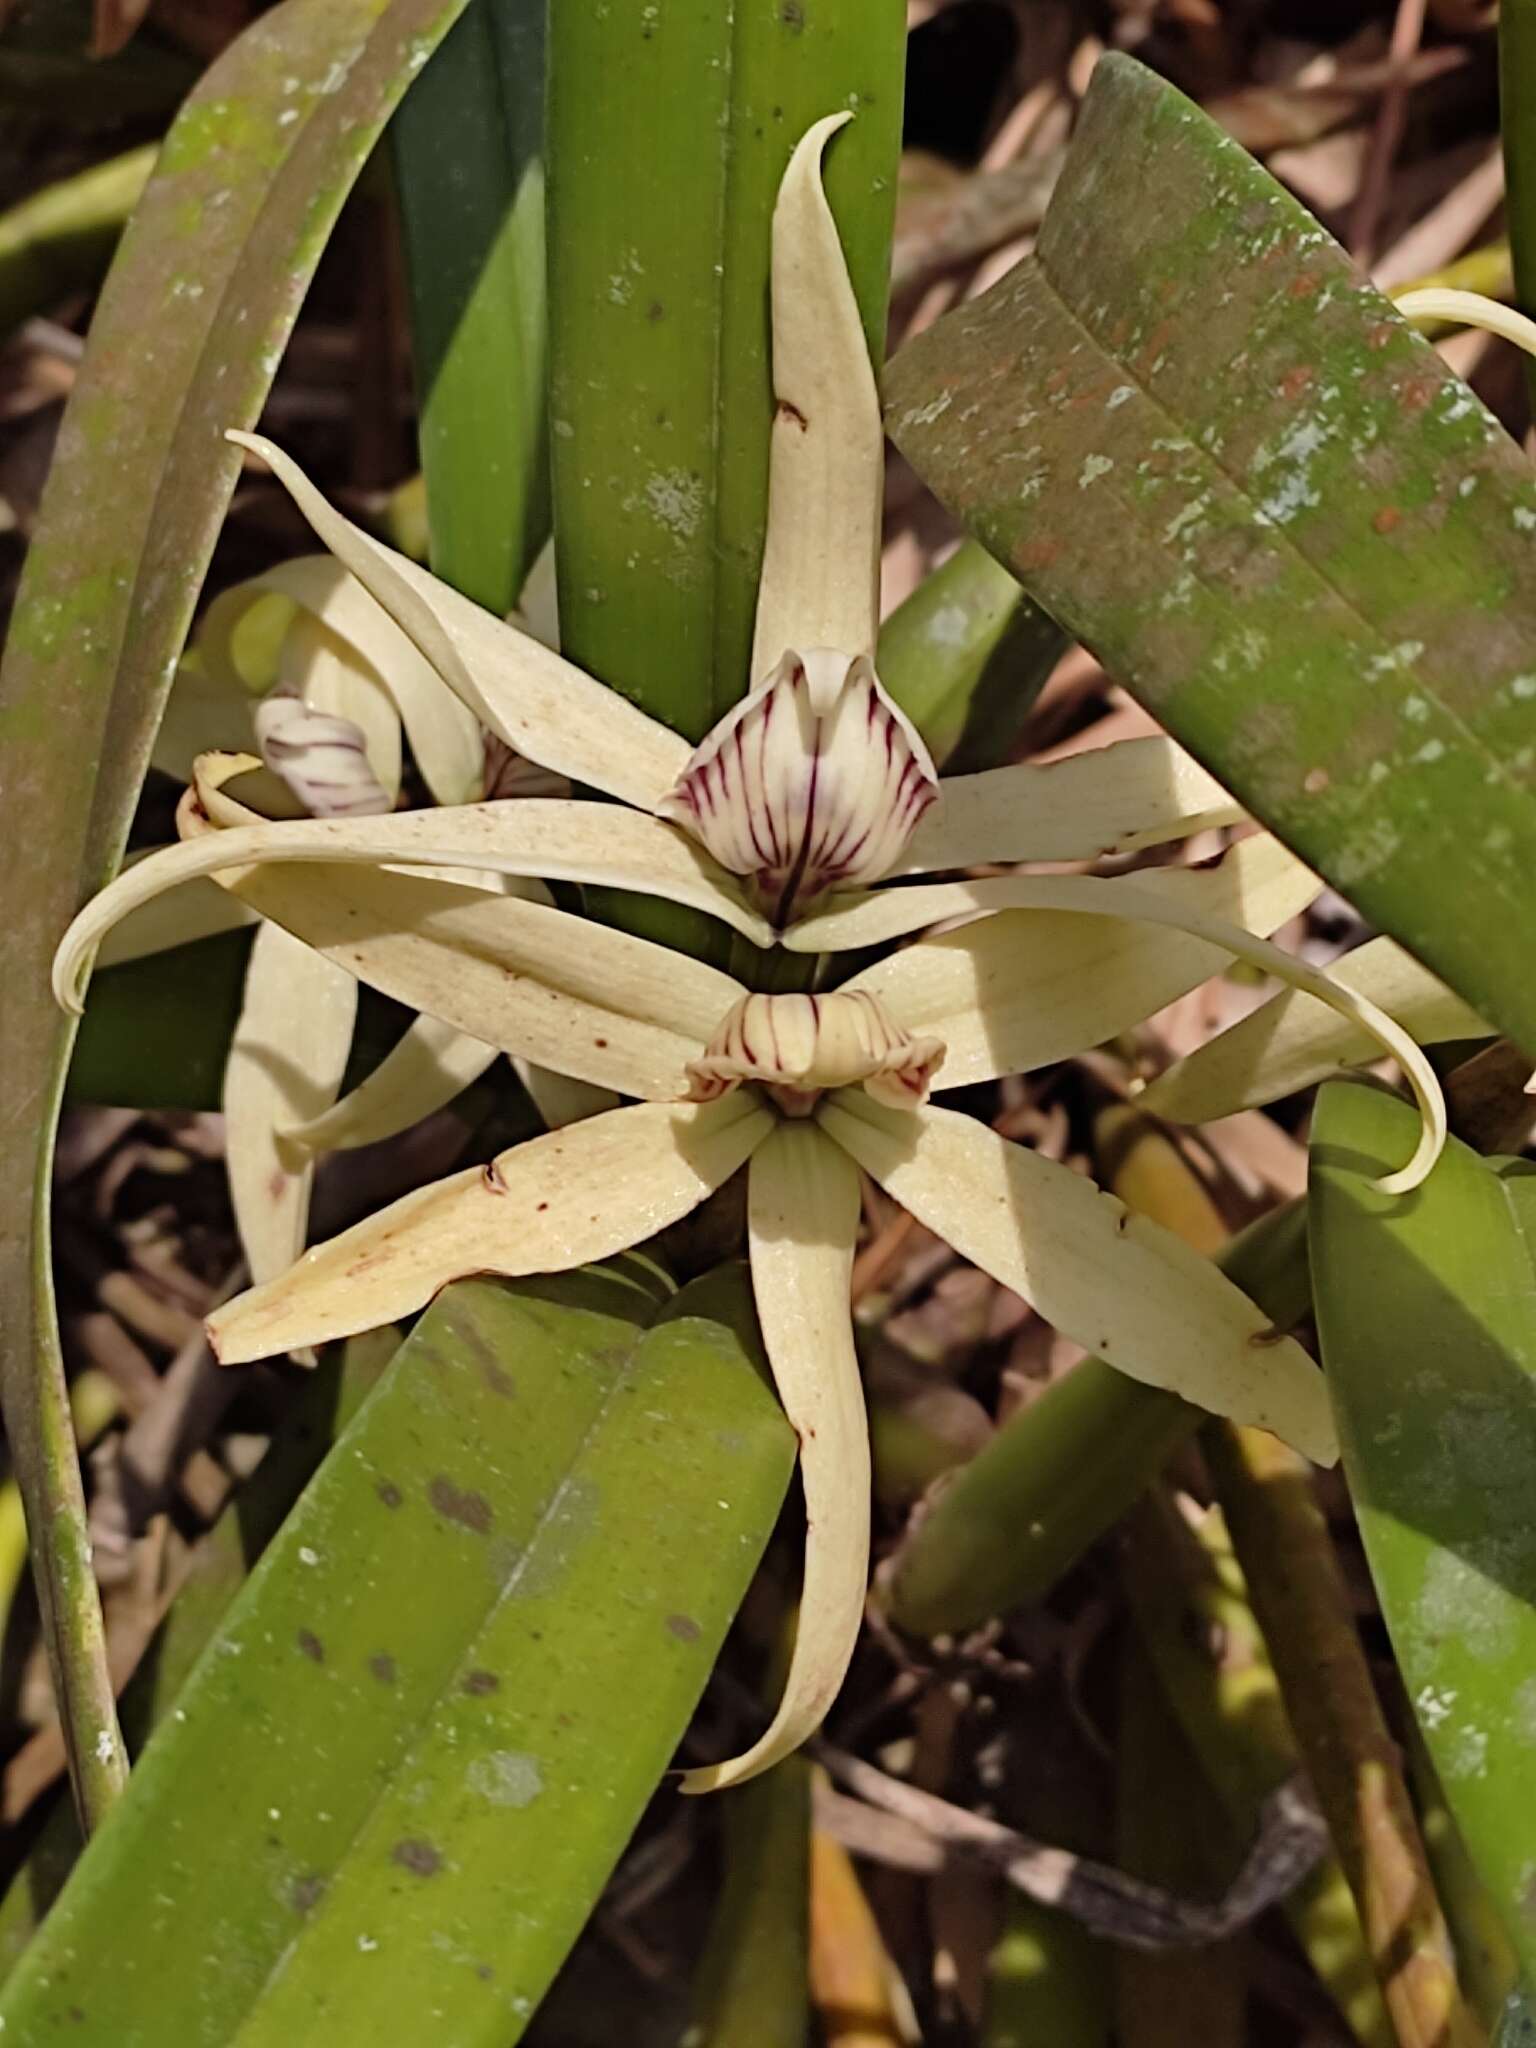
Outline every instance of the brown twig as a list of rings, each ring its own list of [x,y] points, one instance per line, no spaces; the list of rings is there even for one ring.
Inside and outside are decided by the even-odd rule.
[[[1091,1859],[1040,1842],[998,1822],[947,1802],[826,1744],[817,1743],[815,1752],[830,1772],[864,1800],[938,1846],[945,1854],[983,1863],[1028,1897],[1065,1913],[1105,1938],[1148,1951],[1203,1945],[1235,1933],[1283,1897],[1316,1865],[1328,1847],[1328,1832],[1300,1779],[1283,1784],[1265,1801],[1257,1838],[1236,1877],[1216,1902],[1186,1899]],[[909,1867],[911,1834],[900,1839],[904,1867]]]
[[[1383,90],[1375,131],[1351,218],[1348,244],[1359,261],[1368,262],[1376,239],[1389,179],[1405,126],[1409,86],[1407,66],[1418,51],[1425,23],[1426,0],[1399,0],[1388,52],[1389,76]]]
[[[1353,1619],[1346,1584],[1304,1460],[1266,1432],[1215,1421],[1203,1433],[1204,1446],[1252,1601],[1280,1681],[1289,1720],[1360,1913],[1373,1963],[1402,2048],[1481,2048],[1483,2032],[1461,1999],[1450,1957],[1450,1943],[1396,1747],[1386,1724]]]

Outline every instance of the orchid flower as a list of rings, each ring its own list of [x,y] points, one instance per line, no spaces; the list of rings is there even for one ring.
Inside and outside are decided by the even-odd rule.
[[[256,742],[270,777],[267,795],[318,817],[348,818],[389,812],[400,792],[404,733],[431,793],[442,803],[459,803],[481,791],[484,751],[478,724],[385,613],[335,560],[323,555],[287,562],[222,594],[211,606],[178,670],[153,756],[154,766],[187,782],[197,755],[221,744]],[[358,985],[351,976],[269,923],[256,932],[224,1080],[227,1167],[237,1227],[252,1277],[259,1282],[286,1269],[306,1243],[316,1153],[289,1143],[287,1130],[332,1115],[353,1035]],[[230,894],[206,886],[172,905],[152,901],[114,933],[108,961],[137,958],[248,921],[250,913]]]
[[[1258,837],[1233,847],[1218,866],[1159,876],[1002,878],[866,896],[797,932],[806,945],[873,943],[904,923],[906,895],[942,895],[945,916],[1006,907],[975,926],[907,947],[824,995],[755,995],[711,966],[553,908],[414,874],[352,869],[338,835],[389,822],[304,821],[284,827],[286,859],[273,856],[271,833],[232,793],[251,757],[200,763],[179,822],[188,839],[161,863],[212,850],[222,885],[330,961],[476,1037],[639,1098],[407,1196],[216,1311],[208,1327],[217,1356],[231,1364],[326,1341],[411,1313],[458,1276],[543,1274],[607,1258],[681,1219],[747,1164],[749,1251],[765,1345],[785,1409],[800,1438],[808,1533],[801,1625],[782,1703],[767,1734],[740,1758],[684,1780],[693,1791],[741,1781],[789,1752],[819,1723],[840,1683],[857,1637],[869,1560],[868,1443],[847,1299],[862,1167],[910,1212],[1062,1330],[1125,1371],[1202,1405],[1277,1430],[1312,1457],[1329,1460],[1335,1449],[1322,1375],[1214,1266],[1077,1175],[926,1099],[933,1088],[971,1085],[1101,1037],[1091,975],[1073,974],[1030,1006],[971,993],[971,964],[955,943],[1019,917],[1066,923],[1083,962],[1083,926],[1140,922],[1167,951],[1195,947],[1207,969],[1225,950],[1285,976],[1371,1031],[1406,1066],[1425,1114],[1415,1158],[1384,1185],[1405,1189],[1424,1176],[1443,1141],[1443,1114],[1433,1076],[1413,1042],[1368,1002],[1212,911],[1234,888],[1261,886],[1274,844]],[[102,900],[78,920],[58,959],[57,986],[65,998],[101,929]],[[557,847],[559,817],[535,800],[511,808],[544,854]],[[410,862],[433,865],[435,813],[422,812]]]
[[[410,659],[442,677],[478,719],[524,757],[623,802],[441,805],[436,811],[340,821],[318,839],[286,824],[227,848],[230,859],[326,858],[372,870],[349,885],[373,905],[408,865],[645,890],[714,914],[755,945],[794,944],[808,914],[852,906],[874,884],[981,864],[1077,861],[1154,846],[1243,814],[1194,760],[1164,738],[1132,741],[1050,766],[1009,767],[937,782],[922,741],[873,674],[882,446],[877,392],[843,255],[818,177],[821,151],[846,114],[815,123],[793,152],[773,223],[772,309],[775,392],[768,521],[748,697],[696,748],[524,632],[502,622],[342,519],[270,443],[235,436],[264,454],[323,540],[409,643]],[[945,956],[952,1008],[984,984],[1023,1013],[1058,1000],[1092,968],[1061,1042],[1080,1045],[1091,1014],[1101,1039],[1127,1027],[1212,973],[1221,956],[1199,942],[1165,947],[1130,925],[1052,916],[1023,929],[1006,913],[987,935],[960,937]],[[379,1138],[448,1101],[495,1053],[458,1033],[438,1008],[359,1097],[289,1129],[291,1147]],[[1209,910],[1267,935],[1306,904],[1318,884],[1273,845],[1257,878],[1229,888]],[[203,844],[179,868],[149,865],[123,878],[112,911],[149,899],[178,875],[210,872],[225,855]],[[1074,878],[1062,878],[1051,908],[1069,914]],[[903,914],[936,900],[903,888]],[[605,1087],[601,1061],[588,1060],[587,1081]]]
[[[452,1033],[634,1099],[406,1197],[218,1310],[208,1325],[216,1353],[231,1364],[341,1336],[412,1312],[464,1274],[545,1274],[607,1258],[683,1218],[745,1165],[750,1259],[766,1350],[800,1449],[809,1528],[800,1626],[781,1704],[764,1738],[731,1762],[686,1775],[689,1791],[740,1782],[792,1750],[821,1720],[845,1673],[862,1616],[869,1548],[869,1452],[847,1294],[863,1170],[962,1254],[1119,1368],[1212,1409],[1276,1429],[1315,1459],[1335,1455],[1326,1393],[1317,1368],[1208,1262],[1077,1175],[928,1100],[929,1094],[1024,1070],[1101,1042],[1237,957],[1280,975],[1361,1025],[1403,1064],[1424,1116],[1415,1155],[1384,1187],[1416,1186],[1444,1143],[1444,1104],[1419,1047],[1369,1001],[1281,952],[1264,937],[1310,900],[1317,883],[1271,838],[1242,840],[1212,866],[1113,877],[1022,874],[890,889],[879,883],[937,869],[1146,847],[1239,814],[1213,782],[1165,741],[937,785],[920,738],[880,688],[872,666],[880,443],[872,376],[817,167],[839,115],[814,127],[793,154],[774,220],[775,391],[769,521],[749,695],[696,749],[555,654],[519,636],[341,520],[278,451],[259,445],[333,552],[484,722],[521,753],[626,801],[619,806],[541,799],[362,817],[267,822],[241,798],[253,756],[204,756],[177,819],[183,843],[133,868],[75,919],[55,962],[59,999],[75,1005],[94,948],[120,915],[182,881],[206,875],[323,960],[396,997]],[[944,920],[959,927],[904,947],[825,994],[763,995],[701,962],[536,901],[487,893],[486,875],[619,884],[711,911],[747,939],[816,955],[881,945]]]

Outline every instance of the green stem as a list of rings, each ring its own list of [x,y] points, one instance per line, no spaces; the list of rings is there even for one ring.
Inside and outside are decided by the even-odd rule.
[[[937,762],[959,773],[1005,763],[1034,700],[1067,643],[1059,627],[1028,600],[1020,584],[976,542],[967,539],[943,566],[925,579],[886,620],[881,630],[877,662],[884,687],[917,725]]]
[[[32,1300],[32,1353],[27,1400],[18,1399],[14,1379],[7,1381],[4,1420],[26,1513],[28,1543],[73,1794],[82,1830],[88,1836],[99,1826],[125,1786],[129,1764],[118,1724],[99,1592],[95,1577],[82,1480],[51,1283],[51,1207],[53,1139],[67,1056],[67,1039],[48,1102],[36,1169],[31,1253],[36,1277]]]
[[[913,1523],[890,1568],[885,1597],[898,1624],[925,1635],[963,1631],[1017,1605],[1042,1598],[1072,1564],[1132,1506],[1174,1451],[1201,1423],[1204,1414],[1171,1394],[1134,1382],[1098,1359],[1086,1359],[1006,1424],[978,1456],[951,1480],[925,1517]],[[1217,1263],[1283,1328],[1304,1314],[1308,1298],[1304,1204],[1296,1202],[1259,1220],[1232,1242]]]
[[[1137,1505],[1122,1552],[1122,1579],[1137,1630],[1164,1694],[1239,1840],[1250,1840],[1265,1798],[1297,1771],[1300,1761],[1271,1662],[1217,1509],[1192,1530],[1164,1490],[1156,1489]],[[1401,2048],[1382,2002],[1352,1894],[1337,1860],[1330,1856],[1289,1895],[1284,1907],[1296,1936],[1363,2048]]]
[[[42,312],[68,293],[88,289],[99,280],[126,221],[138,201],[158,153],[158,144],[146,144],[46,187],[0,214],[0,334],[8,334],[29,317]]]

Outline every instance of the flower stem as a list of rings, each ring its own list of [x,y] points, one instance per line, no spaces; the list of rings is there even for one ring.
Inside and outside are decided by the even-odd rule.
[[[1213,1420],[1201,1439],[1262,1631],[1277,1670],[1288,1718],[1355,1898],[1384,1998],[1404,2048],[1477,2048],[1484,2035],[1461,1999],[1450,1960],[1450,1941],[1394,1740],[1385,1721],[1350,1608],[1348,1591],[1304,1461],[1266,1432]]]

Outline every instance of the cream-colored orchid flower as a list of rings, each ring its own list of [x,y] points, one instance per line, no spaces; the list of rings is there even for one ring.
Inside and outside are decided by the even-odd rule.
[[[923,743],[880,688],[872,666],[882,446],[875,384],[840,246],[819,182],[819,154],[844,115],[815,125],[793,154],[775,215],[772,299],[777,413],[772,432],[770,505],[749,696],[696,749],[514,626],[505,625],[341,519],[279,451],[256,441],[333,553],[333,591],[397,635],[390,649],[366,643],[380,675],[397,663],[415,701],[434,672],[518,753],[624,800],[633,809],[549,800],[539,806],[469,805],[344,822],[326,835],[324,857],[376,871],[353,882],[361,905],[378,906],[382,875],[406,866],[589,882],[646,890],[712,913],[760,947],[815,903],[831,912],[860,884],[975,864],[1083,859],[1155,845],[1242,815],[1206,773],[1167,739],[1136,740],[1047,767],[1017,766],[935,783]],[[1131,926],[1065,916],[1031,926],[1031,939],[1055,949],[1020,953],[1006,912],[993,935],[961,939],[942,956],[953,980],[972,953],[998,1001],[1037,1014],[1042,982],[1069,988],[1091,962],[1099,1036],[1109,1036],[1195,985],[1220,957],[1197,942],[1152,946]],[[495,1053],[459,1039],[440,1021],[420,1025],[363,1097],[289,1127],[288,1143],[299,1148],[377,1137],[446,1100]],[[1303,906],[1317,886],[1305,869],[1272,846],[1266,884],[1218,910],[1266,934]],[[229,858],[318,858],[317,842],[274,824],[270,839],[229,841]],[[189,863],[125,876],[118,902],[150,901],[164,881],[222,857],[205,846]],[[272,573],[272,595],[313,603],[323,560]],[[213,607],[226,668],[238,665],[240,610]],[[524,624],[553,637],[553,610],[536,570]],[[1075,1010],[1064,1040],[1083,1043]],[[361,638],[350,614],[334,628]]]
[[[283,564],[224,593],[209,609],[177,676],[153,756],[156,767],[190,780],[194,757],[228,732],[254,733],[263,764],[304,811],[316,817],[348,818],[389,813],[400,790],[404,728],[432,794],[453,804],[479,793],[484,754],[478,724],[385,613],[335,560],[321,555]],[[353,1037],[357,986],[350,974],[266,923],[256,935],[225,1075],[226,1161],[237,1226],[253,1280],[284,1271],[306,1243],[316,1149],[293,1142],[292,1132],[336,1116],[335,1103]],[[216,928],[206,908],[193,903],[189,917],[130,920],[118,958],[151,952]],[[218,891],[217,902],[244,916],[238,901]]]
[[[524,757],[634,807],[621,828],[613,805],[570,804],[563,815],[564,879],[610,882],[707,909],[759,946],[842,892],[902,877],[986,863],[1081,860],[1158,845],[1243,815],[1216,783],[1170,740],[1142,739],[1054,765],[1006,768],[937,782],[921,737],[881,688],[873,666],[883,446],[876,384],[819,169],[822,150],[847,114],[815,123],[792,154],[773,222],[772,309],[776,412],[772,430],[768,519],[747,696],[696,748],[515,626],[495,618],[340,517],[280,450],[249,434],[231,437],[264,456],[328,548],[410,645],[413,662],[446,682],[471,714]],[[407,816],[374,821],[355,842],[359,865],[389,866],[398,841],[407,860],[415,827]],[[464,850],[487,837],[483,807],[467,807]],[[455,861],[450,804],[443,864]]]
[[[234,1363],[336,1338],[415,1311],[457,1276],[558,1271],[612,1255],[681,1219],[746,1163],[749,1251],[765,1344],[786,1411],[800,1437],[808,1532],[801,1624],[782,1705],[764,1738],[732,1762],[686,1776],[690,1791],[737,1783],[785,1755],[817,1726],[842,1681],[859,1629],[868,1563],[868,1446],[847,1302],[861,1166],[908,1210],[1063,1331],[1129,1373],[1217,1411],[1277,1430],[1313,1458],[1331,1460],[1335,1444],[1322,1375],[1216,1268],[1079,1176],[926,1099],[930,1091],[1006,1070],[1017,1020],[990,1017],[984,1001],[953,1019],[962,1055],[951,1072],[945,1043],[928,1027],[935,977],[921,944],[827,995],[754,995],[709,967],[538,906],[514,905],[524,930],[492,929],[466,891],[429,883],[412,931],[363,931],[314,899],[327,870],[288,865],[248,869],[230,884],[356,970],[408,977],[412,934],[430,922],[476,929],[475,963],[453,992],[454,1021],[494,1042],[567,1047],[571,1070],[602,1075],[643,1100],[525,1144],[394,1204],[216,1312],[208,1328],[220,1359]],[[1414,1050],[1370,1005],[1314,976],[1307,982],[1411,1064]],[[1204,940],[1266,959],[1273,949],[1201,912],[1194,899],[1185,908]],[[1101,882],[1092,915],[1111,921],[1138,911],[1135,880]],[[1426,1171],[1440,1129],[1433,1082],[1420,1063],[1414,1074],[1430,1114],[1412,1172]],[[1189,898],[1213,895],[1220,870],[1186,873]]]
[[[1368,1030],[1405,1064],[1426,1113],[1421,1144],[1393,1187],[1422,1178],[1444,1135],[1435,1079],[1412,1041],[1366,1000],[1281,954],[1231,916],[1267,924],[1256,899],[1286,893],[1294,866],[1262,837],[1240,842],[1215,866],[1147,877],[1022,877],[867,895],[805,928],[807,945],[865,945],[937,913],[976,921],[880,960],[830,995],[756,995],[707,965],[557,910],[440,880],[442,813],[421,812],[407,856],[431,875],[356,865],[350,836],[390,820],[256,823],[231,790],[251,761],[204,764],[181,815],[187,842],[158,862],[210,873],[293,940],[475,1040],[640,1099],[407,1197],[218,1311],[209,1326],[219,1356],[232,1363],[329,1340],[415,1310],[454,1277],[557,1271],[611,1255],[680,1219],[749,1161],[749,1249],[769,1360],[800,1441],[809,1530],[800,1633],[781,1708],[764,1739],[732,1763],[688,1777],[690,1790],[736,1782],[781,1757],[817,1725],[847,1669],[862,1611],[868,1552],[867,1445],[846,1299],[861,1166],[922,1221],[1060,1328],[1126,1371],[1213,1409],[1277,1429],[1315,1458],[1333,1455],[1322,1376],[1216,1269],[1076,1175],[927,1100],[930,1089],[970,1085],[1094,1043],[1156,968],[1175,985],[1202,978],[1233,954],[1276,969]],[[565,812],[533,802],[504,808],[523,822],[517,847],[503,824],[478,839],[479,865],[557,862]],[[58,960],[63,994],[115,908],[110,895],[83,913]],[[1025,977],[999,971],[1020,959],[1037,964],[1032,1000],[1020,999]],[[1102,949],[1098,976],[1084,932],[1131,933]],[[1138,939],[1150,937],[1157,959],[1137,958]]]
[[[1333,1456],[1322,1377],[1215,1269],[1079,1177],[926,1100],[929,1090],[996,1078],[1099,1042],[1238,957],[1271,969],[1362,1024],[1403,1063],[1425,1113],[1421,1143],[1389,1188],[1416,1184],[1443,1142],[1445,1116],[1433,1075],[1413,1041],[1365,999],[1281,954],[1264,939],[1314,894],[1316,882],[1271,839],[1247,839],[1211,868],[1119,877],[1039,876],[887,889],[860,886],[936,868],[1128,851],[1238,814],[1207,776],[1166,742],[953,782],[936,802],[922,744],[880,689],[871,664],[880,447],[872,379],[817,170],[835,116],[796,149],[774,221],[775,419],[769,527],[749,697],[696,750],[551,652],[516,634],[340,520],[278,451],[258,443],[329,546],[478,716],[519,751],[627,801],[630,810],[549,799],[380,816],[265,822],[238,797],[251,757],[205,758],[178,820],[185,843],[130,870],[74,922],[55,963],[60,999],[75,1003],[93,949],[120,915],[181,881],[210,876],[293,941],[437,1021],[438,1038],[414,1051],[456,1060],[502,1050],[639,1101],[522,1146],[394,1205],[218,1311],[209,1332],[230,1363],[325,1340],[413,1311],[456,1276],[556,1271],[609,1256],[685,1216],[745,1163],[749,1170],[749,1247],[766,1347],[800,1446],[809,1525],[801,1625],[782,1704],[767,1734],[740,1759],[687,1777],[689,1790],[740,1781],[781,1757],[816,1726],[841,1682],[858,1631],[868,1555],[868,1450],[847,1306],[860,1166],[958,1250],[1123,1370]],[[751,941],[825,953],[886,942],[942,919],[964,923],[879,961],[830,994],[761,997],[705,964],[484,885],[486,876],[618,883],[707,909]]]

